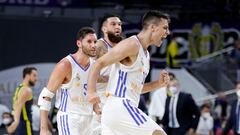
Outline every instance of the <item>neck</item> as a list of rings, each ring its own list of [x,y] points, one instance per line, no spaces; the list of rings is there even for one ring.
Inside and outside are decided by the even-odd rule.
[[[26,79],[24,79],[22,83],[23,84],[29,86],[29,81]]]
[[[143,31],[145,32],[141,31],[137,36],[144,50],[146,51],[147,49],[151,44],[151,43],[149,39],[149,34],[146,33],[148,32]]]
[[[108,36],[105,36],[103,37],[105,41],[106,40],[113,48],[117,43],[114,43],[109,40]]]
[[[83,67],[87,66],[89,62],[89,56],[83,53],[82,50],[79,49],[77,52],[72,55],[77,62],[79,64]]]

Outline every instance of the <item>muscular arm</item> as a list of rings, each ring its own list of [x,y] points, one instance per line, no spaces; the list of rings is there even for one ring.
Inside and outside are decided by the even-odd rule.
[[[88,85],[87,89],[88,93],[88,100],[93,103],[96,103],[95,99],[93,99],[96,92],[96,85],[97,79],[99,75],[102,68],[104,67],[120,61],[127,57],[136,56],[138,52],[139,48],[136,44],[136,42],[132,39],[128,39],[123,41],[122,41],[112,49],[109,51],[104,55],[97,60],[93,65],[89,73],[88,78]],[[129,51],[130,50],[132,51]]]
[[[96,59],[98,59],[102,56],[107,53],[108,49],[106,44],[101,40],[98,40],[96,44]]]
[[[142,94],[145,93],[149,92],[161,87],[166,87],[169,81],[169,79],[168,72],[164,70],[160,72],[160,75],[159,80],[153,82],[147,83],[145,83],[143,87]]]
[[[67,76],[67,75],[71,73],[71,65],[68,60],[64,59],[58,63],[54,69],[49,79],[49,81],[47,85],[47,89],[51,91],[52,93],[56,93],[56,92],[59,88],[64,82],[64,81]],[[48,111],[42,110],[40,110],[41,122],[41,131],[42,129],[47,130],[48,128]],[[46,100],[50,101],[53,99],[47,98],[43,98]]]
[[[14,122],[7,128],[8,133],[13,133],[16,129],[19,123],[21,112],[23,106],[31,97],[32,99],[32,90],[29,88],[22,88],[22,89],[19,93],[18,98],[16,102],[13,107],[14,111],[13,109],[14,113],[13,111]]]
[[[165,87],[163,85],[159,84],[159,82],[158,81],[154,81],[154,82],[145,83],[142,90],[142,94],[147,93],[158,88],[163,87]]]

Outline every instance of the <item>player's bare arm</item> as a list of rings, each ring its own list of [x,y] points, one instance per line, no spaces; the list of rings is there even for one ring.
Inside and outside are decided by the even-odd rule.
[[[160,73],[160,75],[159,80],[153,82],[145,83],[143,87],[142,94],[145,93],[150,92],[158,88],[162,87],[166,87],[168,84],[170,79],[168,75],[168,72],[164,70],[163,69]]]
[[[20,120],[21,110],[24,104],[31,98],[32,98],[32,90],[29,88],[22,88],[22,89],[19,93],[18,99],[17,99],[16,103],[15,103],[13,108],[14,108],[13,112],[14,122],[7,128],[7,132],[9,133],[13,133],[16,129],[18,125]]]
[[[94,103],[99,103],[100,101],[96,93],[96,85],[97,79],[99,75],[102,68],[106,66],[110,65],[114,63],[122,61],[124,59],[129,57],[131,59],[132,63],[135,61],[139,48],[139,46],[137,45],[135,40],[130,38],[130,39],[122,41],[118,44],[112,49],[104,55],[97,60],[93,65],[89,73],[88,78],[88,85],[87,89],[88,93],[88,99],[91,103],[96,104]]]
[[[63,83],[67,83],[67,80],[68,82],[70,77],[71,79],[71,65],[69,61],[65,59],[63,59],[57,64],[52,73],[49,79],[48,86],[47,84],[47,89],[51,92],[55,94],[58,89]],[[40,111],[41,113],[41,132],[43,129],[43,132],[48,132],[48,111],[46,110],[42,110]],[[51,101],[52,99],[48,97],[44,97],[43,96],[44,100]],[[48,133],[43,133],[44,135]]]

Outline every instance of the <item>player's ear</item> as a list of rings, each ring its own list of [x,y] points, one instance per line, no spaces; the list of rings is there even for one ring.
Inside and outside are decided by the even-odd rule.
[[[105,32],[106,31],[106,27],[103,25],[101,29],[102,32]]]
[[[152,32],[154,32],[156,29],[156,25],[152,24],[149,25],[151,26],[149,26]]]
[[[81,46],[81,42],[82,41],[78,40],[77,39],[76,44],[80,49],[82,45]]]

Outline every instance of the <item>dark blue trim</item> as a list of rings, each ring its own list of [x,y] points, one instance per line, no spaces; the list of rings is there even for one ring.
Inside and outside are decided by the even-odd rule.
[[[111,48],[113,48],[113,46],[109,43],[103,38],[102,38],[105,43],[106,44]]]
[[[68,115],[66,115],[66,119],[67,129],[68,134],[70,135],[70,132],[68,122]]]
[[[124,82],[123,81],[125,74],[122,70],[121,77],[121,81],[120,85],[121,83],[119,92],[118,97],[122,97],[121,96],[123,85]]]
[[[60,118],[60,122],[62,135],[64,135],[64,125],[63,120],[61,115]]]
[[[88,65],[84,68],[76,61],[72,55],[72,54],[69,55],[73,60],[82,70],[86,71],[90,66],[90,59]]]
[[[144,119],[145,123],[147,121],[145,117],[139,112],[138,108],[135,107],[136,112],[143,118],[141,119]]]
[[[119,73],[117,85],[115,92],[115,96],[117,96],[119,85],[121,78],[121,70],[119,70]]]
[[[135,122],[139,127],[140,124],[134,116],[131,111],[126,104],[124,100],[125,99],[122,100],[125,107]]]
[[[62,116],[63,122],[63,126],[64,124],[63,130],[64,128],[65,135],[67,135],[66,126],[65,120],[63,119],[65,119],[64,115]]]
[[[127,104],[131,110],[142,124],[143,124],[143,122],[141,118],[139,116],[134,110],[132,106],[129,104],[129,100],[125,100],[127,101]]]
[[[65,101],[64,112],[66,112],[67,102],[68,96],[67,89],[65,89],[66,98]]]

